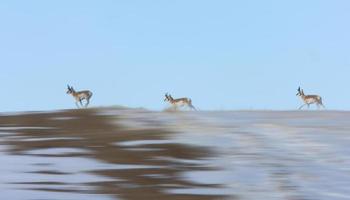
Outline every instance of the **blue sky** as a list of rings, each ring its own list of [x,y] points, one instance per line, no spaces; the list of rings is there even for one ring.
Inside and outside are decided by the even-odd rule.
[[[163,109],[166,105],[163,101],[164,92],[170,92],[175,97],[188,96],[192,98],[194,105],[201,109],[295,109],[302,103],[295,95],[297,86],[301,85],[307,93],[317,93],[323,96],[325,105],[331,109],[350,109],[350,93],[347,88],[350,84],[350,25],[350,1],[296,0],[292,1],[268,0],[262,1],[258,0],[236,1],[227,0],[209,1],[202,0],[144,1],[139,0],[121,1],[89,1],[85,0],[65,1],[0,1],[0,55],[1,111],[40,110],[74,108],[73,99],[65,94],[67,82],[77,89],[91,89],[94,93],[92,106],[113,105],[123,105],[133,107],[145,107],[151,109]]]

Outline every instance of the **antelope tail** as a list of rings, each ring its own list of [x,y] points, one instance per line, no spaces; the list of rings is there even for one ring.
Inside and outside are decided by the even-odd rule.
[[[322,97],[319,97],[318,100],[320,105],[322,105],[325,109],[324,103],[323,105]]]
[[[89,98],[91,98],[93,94],[90,90],[89,93]]]

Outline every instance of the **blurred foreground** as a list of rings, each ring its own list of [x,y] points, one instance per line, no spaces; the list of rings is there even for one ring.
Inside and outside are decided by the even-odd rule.
[[[231,199],[252,199],[325,200],[350,199],[350,112],[270,112],[266,111],[206,112],[153,112],[141,110],[109,108],[101,109],[71,110],[50,113],[30,113],[7,115],[0,115],[0,185],[1,199],[22,200],[83,200],[87,199],[102,200],[109,199],[134,200],[149,199],[192,200]]]

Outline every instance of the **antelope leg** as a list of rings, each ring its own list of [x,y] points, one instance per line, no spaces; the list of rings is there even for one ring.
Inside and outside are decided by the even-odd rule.
[[[192,105],[190,105],[190,108],[196,111],[197,109]]]
[[[89,104],[89,100],[87,99],[86,101],[85,108],[87,108]]]
[[[301,109],[306,105],[308,104],[303,104],[303,105],[299,107],[299,111]]]
[[[82,100],[79,100],[81,107],[83,107]]]

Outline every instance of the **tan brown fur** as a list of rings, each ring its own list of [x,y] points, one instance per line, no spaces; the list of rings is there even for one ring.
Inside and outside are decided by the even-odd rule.
[[[192,104],[192,100],[190,98],[186,98],[188,97],[174,99],[171,95],[167,94],[165,94],[165,98],[164,101],[168,101],[174,108],[176,110],[178,106],[181,106],[182,107],[186,105],[188,107],[194,110],[196,110],[196,109]]]
[[[67,94],[68,94],[72,95],[75,100],[75,103],[78,108],[79,108],[79,104],[77,103],[80,103],[81,107],[87,107],[89,105],[91,97],[92,97],[93,93],[91,91],[87,90],[79,91],[75,91],[74,88],[68,85],[68,87]],[[85,105],[83,105],[82,101],[84,100],[86,101]]]
[[[302,97],[301,98],[304,103],[304,104],[299,107],[299,110],[303,108],[306,104],[308,107],[309,108],[311,104],[316,104],[318,108],[321,106],[324,108],[326,107],[324,106],[322,101],[322,97],[318,95],[305,95],[303,90],[299,87],[297,91],[299,92],[295,95]]]

